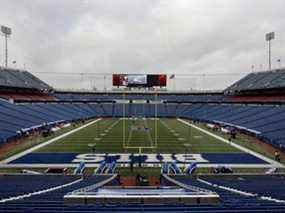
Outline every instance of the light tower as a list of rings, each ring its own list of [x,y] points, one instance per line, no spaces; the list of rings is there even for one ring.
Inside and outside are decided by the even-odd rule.
[[[265,36],[267,42],[268,40],[268,60],[269,70],[271,70],[271,39],[272,41],[275,37],[275,33],[273,32],[269,32],[271,33],[267,33]]]
[[[5,26],[1,26],[1,31],[4,35],[5,39],[5,67],[9,66],[8,65],[8,38],[12,33],[11,28]]]

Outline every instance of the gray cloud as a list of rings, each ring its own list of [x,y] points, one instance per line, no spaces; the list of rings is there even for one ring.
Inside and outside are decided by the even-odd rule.
[[[54,86],[62,88],[89,88],[94,85],[102,89],[104,85],[104,72],[106,76],[106,85],[111,86],[111,73],[177,73],[177,82],[170,82],[170,87],[178,89],[222,89],[250,71],[251,65],[255,65],[255,69],[266,68],[267,60],[266,50],[267,46],[264,40],[264,34],[269,31],[276,31],[276,39],[273,43],[273,65],[277,68],[277,59],[285,60],[284,56],[285,28],[285,16],[283,10],[285,4],[283,0],[230,0],[160,0],[95,0],[91,1],[69,0],[2,0],[0,11],[1,24],[9,26],[13,29],[13,34],[9,41],[10,61],[17,60],[17,68],[23,68],[25,63],[26,68]],[[3,63],[3,39],[0,44],[0,62]]]

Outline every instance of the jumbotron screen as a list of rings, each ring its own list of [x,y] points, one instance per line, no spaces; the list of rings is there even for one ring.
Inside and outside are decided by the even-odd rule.
[[[152,74],[148,75],[144,74],[113,74],[113,86],[118,86],[137,87],[152,87],[156,86],[165,87],[166,85],[167,79],[167,75],[163,74]]]

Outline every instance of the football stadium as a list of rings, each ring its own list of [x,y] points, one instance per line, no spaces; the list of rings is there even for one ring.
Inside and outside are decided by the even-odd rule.
[[[0,212],[10,213],[31,212],[42,213],[71,212],[238,212],[285,212],[285,68],[271,65],[271,43],[275,38],[275,32],[267,33],[265,41],[269,43],[269,67],[264,69],[256,69],[252,64],[251,71],[231,75],[224,73],[191,74],[191,69],[187,73],[150,70],[145,69],[131,72],[120,70],[84,72],[86,65],[75,60],[73,65],[83,67],[78,73],[75,69],[54,71],[36,70],[18,66],[16,61],[9,60],[7,42],[13,43],[13,37],[17,37],[9,27],[1,26],[1,32],[5,41],[4,65],[0,67]],[[37,63],[46,63],[37,58]],[[222,88],[217,89],[212,85],[217,85]]]

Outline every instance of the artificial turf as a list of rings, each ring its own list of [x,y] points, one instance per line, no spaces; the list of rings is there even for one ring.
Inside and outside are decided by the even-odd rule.
[[[197,153],[210,153],[241,152],[241,151],[221,141],[198,130],[190,127],[173,118],[154,119],[148,118],[138,117],[136,118],[121,119],[117,118],[105,118],[81,130],[40,149],[36,152],[61,152],[84,153],[91,153],[93,144],[95,144],[95,153],[135,153],[139,152],[139,147],[143,147],[140,152],[147,153],[182,153],[186,152]]]

